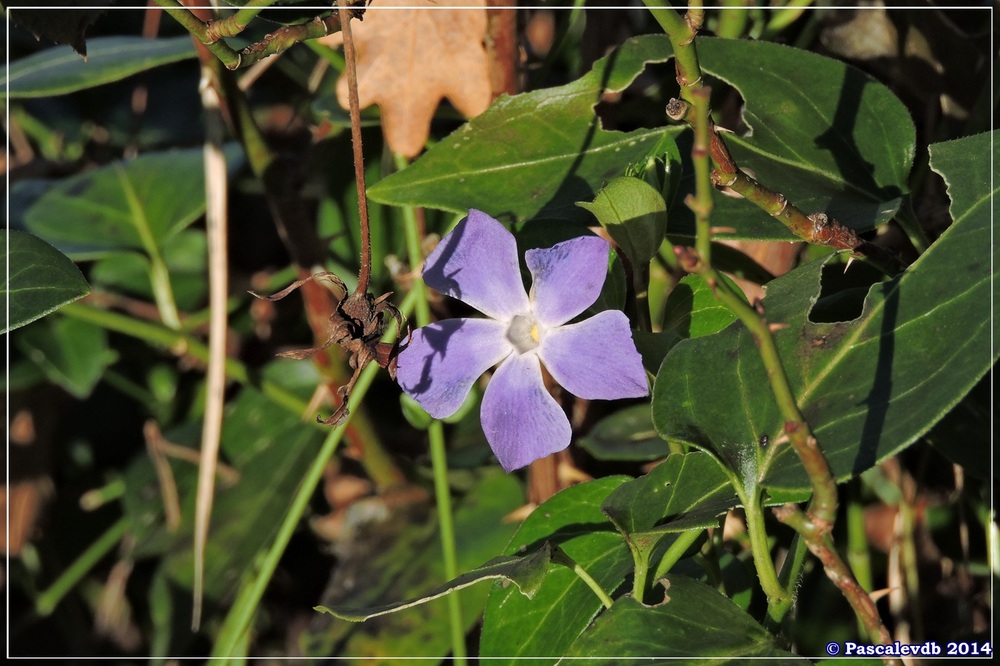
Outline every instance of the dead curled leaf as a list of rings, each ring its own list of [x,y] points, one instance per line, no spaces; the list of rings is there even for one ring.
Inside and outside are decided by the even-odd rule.
[[[464,116],[473,117],[485,111],[492,99],[487,53],[483,43],[487,28],[485,0],[450,0],[445,7],[433,0],[380,0],[368,6],[363,21],[351,21],[351,27],[357,53],[358,87],[361,108],[375,103],[380,107],[384,134],[390,148],[408,158],[414,157],[421,152],[429,136],[430,124],[441,98],[447,98]],[[337,98],[344,108],[348,107],[347,75],[342,75],[337,84]],[[323,40],[330,46],[341,43],[343,37],[339,33]]]

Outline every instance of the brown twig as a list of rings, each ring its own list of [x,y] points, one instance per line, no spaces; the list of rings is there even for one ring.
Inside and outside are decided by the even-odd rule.
[[[371,259],[369,219],[364,171],[364,162],[360,124],[360,109],[357,82],[356,55],[350,23],[351,16],[346,0],[338,0],[338,8],[342,30],[347,71],[354,165],[358,196],[361,238],[361,264],[355,294],[362,294],[368,292],[371,273]]]

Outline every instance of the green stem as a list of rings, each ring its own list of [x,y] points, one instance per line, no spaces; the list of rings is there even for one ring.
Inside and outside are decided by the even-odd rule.
[[[652,332],[652,327],[648,295],[649,289],[649,263],[638,265],[632,265],[632,279],[635,302],[635,309],[639,330],[646,332]]]
[[[701,531],[697,530],[689,530],[679,534],[672,544],[668,548],[659,562],[653,576],[654,581],[662,579],[679,560],[690,547],[701,535]]]
[[[641,552],[630,544],[634,562],[634,570],[632,595],[636,600],[643,601],[646,595],[646,592],[649,587],[648,579],[649,575],[649,560],[650,554],[647,552]]]
[[[445,579],[452,580],[458,576],[458,570],[450,487],[448,481],[447,456],[442,422],[435,419],[429,424],[428,433],[434,480],[435,499],[438,510]],[[459,595],[448,595],[448,607],[452,646],[452,658],[460,665],[466,664],[466,651],[464,629]],[[415,268],[423,262],[419,225],[413,207],[402,207],[408,257],[411,268]],[[423,278],[415,278],[410,294],[416,294],[415,317],[418,326],[425,326],[431,323],[431,314]],[[406,159],[397,153],[394,158],[397,169],[406,167]]]
[[[126,517],[122,517],[92,543],[47,589],[39,595],[35,602],[35,611],[40,616],[45,617],[51,614],[60,602],[87,574],[92,568],[120,542],[127,532],[131,521]]]
[[[108,330],[118,332],[142,340],[151,345],[173,350],[204,363],[208,363],[209,351],[207,346],[195,338],[178,331],[174,331],[157,324],[137,319],[77,302],[69,304],[60,309],[60,314],[98,325]],[[272,381],[264,379],[252,383],[247,367],[235,359],[227,358],[225,365],[227,378],[242,384],[254,384],[265,395],[277,404],[298,415],[304,414],[309,404],[302,400],[298,396]],[[322,425],[313,424],[316,428],[326,430]]]
[[[241,66],[241,55],[228,46],[224,41],[212,39],[209,34],[207,25],[192,14],[189,10],[176,0],[153,0],[168,14],[204,45],[206,49],[222,62],[227,69],[234,70]]]
[[[213,656],[218,657],[238,656],[251,622],[266,589],[291,538],[298,526],[312,496],[321,479],[326,465],[338,447],[350,422],[352,416],[358,409],[380,368],[376,363],[369,363],[360,375],[349,398],[349,413],[347,419],[328,434],[320,450],[298,488],[285,517],[271,546],[261,559],[254,575],[240,591],[223,623],[213,648]],[[405,316],[412,308],[416,296],[411,291],[399,309]],[[389,330],[382,340],[390,340],[399,332]]]
[[[552,561],[571,569],[595,594],[599,598],[606,609],[610,609],[613,604],[613,600],[610,596],[592,576],[580,565],[557,546],[553,546]]]
[[[131,220],[150,261],[150,269],[149,276],[155,300],[162,319],[169,328],[181,329],[180,317],[173,294],[168,267],[160,252],[159,244],[155,238],[142,205],[128,175],[120,165],[116,165],[115,169],[131,214]]]
[[[780,601],[774,604],[768,609],[769,613],[765,621],[765,626],[774,633],[778,632],[784,618],[794,605],[798,582],[808,549],[805,539],[799,533],[795,533],[791,547],[785,558],[778,576],[779,580],[786,592],[786,596]]]
[[[743,498],[744,510],[751,547],[751,553],[762,589],[767,597],[768,607],[768,616],[772,618],[776,617],[778,608],[788,599],[789,595],[778,579],[771,553],[769,541],[764,522],[763,509],[758,496]]]

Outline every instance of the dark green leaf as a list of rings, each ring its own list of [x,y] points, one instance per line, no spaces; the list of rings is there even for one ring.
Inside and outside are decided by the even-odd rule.
[[[805,213],[824,212],[854,229],[865,230],[884,223],[893,217],[908,189],[907,181],[915,148],[915,128],[905,105],[874,78],[844,63],[812,53],[769,42],[699,38],[698,51],[704,72],[735,86],[746,102],[743,117],[751,133],[745,136],[723,134],[738,164],[764,185],[783,194]],[[732,237],[783,240],[795,238],[779,223],[747,201],[717,195],[713,217],[721,225],[738,229]],[[677,206],[678,213],[691,226],[689,212]]]
[[[656,606],[647,606],[631,597],[622,597],[570,646],[566,657],[587,657],[586,664],[620,664],[622,659],[641,657],[692,657],[690,660],[670,661],[671,664],[700,664],[710,660],[712,664],[742,664],[745,657],[769,657],[767,664],[794,664],[810,662],[781,649],[773,636],[725,596],[703,584],[680,575],[669,575],[663,580],[667,598]],[[566,664],[575,663],[567,659]]]
[[[686,454],[671,455],[647,474],[619,486],[602,502],[602,510],[628,540],[635,534],[648,532],[655,527],[661,527],[660,533],[676,532],[709,527],[717,524],[716,517],[739,503],[726,472],[717,461],[705,452],[694,452]]]
[[[6,278],[2,293],[8,306],[9,317],[5,322],[3,333],[32,322],[89,293],[90,288],[77,266],[63,254],[44,241],[28,233],[2,230],[0,240],[8,250],[4,255],[0,269]]]
[[[424,597],[445,580],[441,540],[434,513],[425,506],[412,502],[402,511],[387,506],[383,498],[364,500],[348,512],[348,529],[337,540],[338,565],[321,602],[325,606],[376,606],[406,598]],[[334,645],[344,642],[337,650],[340,655],[371,658],[401,656],[445,657],[451,649],[448,604],[442,598],[413,609],[359,625],[347,624],[330,616],[318,615],[302,642],[308,655],[330,656]],[[494,468],[477,478],[455,507],[454,519],[458,571],[482,570],[481,563],[495,557],[516,528],[503,519],[525,501],[519,481]],[[457,590],[465,632],[470,630],[479,622],[490,586],[480,585]],[[535,583],[529,566],[513,566],[520,582],[530,589]],[[544,565],[534,572],[544,576]]]
[[[640,404],[625,408],[599,421],[588,434],[579,440],[579,445],[596,458],[603,460],[630,461],[649,461],[665,457],[670,452],[666,442],[660,438],[653,426],[649,404]]]
[[[768,321],[788,326],[776,332],[776,342],[797,401],[839,480],[858,474],[913,442],[954,406],[995,362],[990,350],[990,292],[997,287],[990,268],[990,184],[987,172],[957,160],[937,167],[969,187],[956,196],[955,222],[917,262],[895,279],[872,286],[859,317],[852,321],[813,323],[808,316],[818,298],[823,271],[843,271],[842,265],[820,259],[768,284],[764,308]],[[653,390],[653,420],[660,434],[713,449],[748,483],[760,478],[775,488],[806,488],[805,476],[790,446],[779,444],[783,426],[755,343],[744,327],[736,324],[717,335],[681,342],[665,358]],[[989,156],[989,134],[963,140],[953,154]],[[765,449],[759,445],[760,435],[768,435],[771,445]]]
[[[480,655],[490,657],[493,664],[517,663],[520,656],[551,657],[551,661],[539,660],[535,664],[554,663],[589,624],[603,606],[591,589],[570,570],[560,565],[554,565],[535,597],[529,600],[515,590],[493,585],[486,608],[480,644]],[[506,550],[511,555],[535,549],[550,540],[582,567],[610,594],[621,585],[631,568],[632,559],[623,540],[600,511],[600,504],[613,489],[625,481],[626,477],[608,477],[574,486],[561,491],[537,508],[525,521]]]
[[[593,109],[604,93],[623,90],[642,70],[646,63],[667,61],[671,53],[669,43],[663,35],[648,35],[627,40],[618,50],[596,62],[593,69],[577,81],[563,86],[498,99],[487,111],[447,137],[411,165],[370,188],[369,196],[380,203],[431,207],[460,212],[476,207],[500,218],[527,219],[535,217],[582,220],[587,216],[575,203],[591,200],[604,182],[623,173],[628,166],[643,159],[663,134],[679,129],[642,129],[626,133],[602,130]]]
[[[39,198],[26,214],[25,222],[29,230],[41,236],[75,258],[90,258],[121,249],[145,249],[144,238],[162,245],[165,241],[198,218],[205,210],[203,157],[201,148],[150,154],[122,163],[117,162],[61,181]]]
[[[59,44],[68,44],[81,56],[86,57],[87,53],[85,34],[88,28],[107,11],[102,9],[77,9],[72,7],[85,5],[78,0],[69,0],[57,11],[43,8],[25,9],[17,7],[9,14],[11,22],[28,30],[38,39],[43,38]]]
[[[117,359],[117,354],[109,348],[106,332],[101,328],[89,323],[64,317],[57,317],[39,323],[20,332],[15,339],[19,349],[44,372],[49,381],[61,387],[79,399],[87,398],[104,373],[105,369]]]
[[[60,95],[120,80],[139,72],[170,63],[197,56],[191,36],[157,39],[153,40],[140,37],[115,36],[93,38],[88,42],[86,60],[69,49],[59,47],[47,49],[17,61],[5,68],[0,86],[0,90],[8,82],[10,99],[45,97]]]
[[[360,622],[375,617],[414,607],[485,580],[502,579],[514,584],[521,593],[530,599],[534,597],[545,578],[552,560],[552,546],[548,542],[536,551],[524,556],[499,556],[481,566],[471,570],[417,598],[376,607],[360,609],[345,607],[337,607],[329,608],[318,605],[315,610],[328,613],[338,618],[353,622]]]

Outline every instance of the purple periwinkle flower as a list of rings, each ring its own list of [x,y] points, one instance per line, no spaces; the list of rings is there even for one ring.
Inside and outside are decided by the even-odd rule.
[[[481,421],[487,440],[503,467],[508,472],[569,446],[572,428],[564,412],[543,385],[541,365],[569,392],[584,399],[624,399],[649,395],[646,374],[631,335],[628,319],[621,311],[608,310],[575,324],[566,324],[597,300],[606,277],[610,243],[594,235],[575,238],[544,249],[529,250],[525,256],[533,281],[529,296],[522,285],[515,238],[501,223],[481,211],[473,210],[438,245],[425,262],[423,278],[432,289],[461,300],[489,317],[443,320],[415,330],[408,345],[397,357],[397,381],[434,418],[447,418],[459,409],[477,378],[499,362],[482,400]]]

